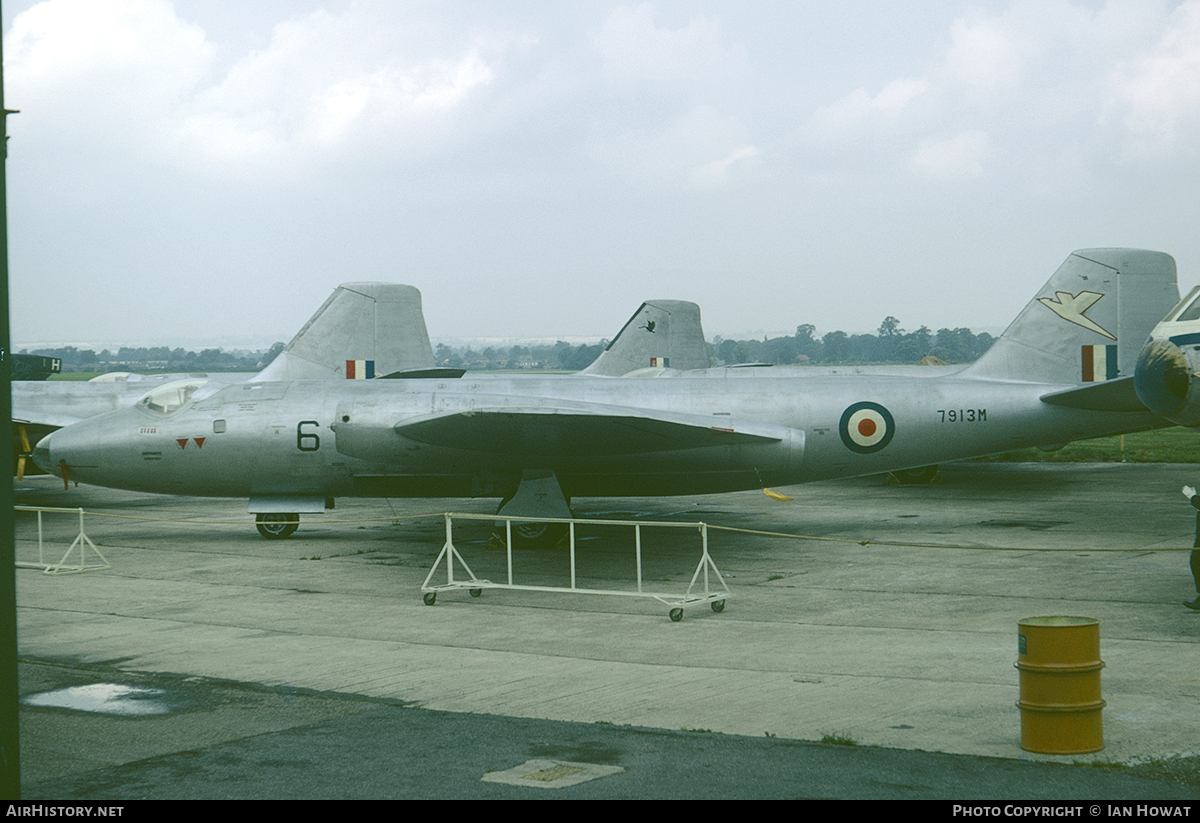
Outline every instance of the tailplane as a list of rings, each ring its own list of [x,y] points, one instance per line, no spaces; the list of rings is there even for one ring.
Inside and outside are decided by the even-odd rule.
[[[1072,253],[982,358],[964,370],[963,374],[983,378],[1031,381],[1062,384],[1097,383],[1133,375],[1139,353],[1156,323],[1179,301],[1175,260],[1162,252],[1120,248],[1079,250]]]
[[[381,283],[347,283],[340,285],[279,355],[252,380],[259,381],[335,378],[363,379],[398,372],[433,368],[434,358],[423,315],[419,290],[409,285]]]
[[[654,300],[643,303],[608,346],[591,365],[578,374],[608,377],[630,376],[634,373],[653,374],[668,369],[681,371],[708,368],[710,363],[700,319],[700,309],[695,303],[675,300]]]

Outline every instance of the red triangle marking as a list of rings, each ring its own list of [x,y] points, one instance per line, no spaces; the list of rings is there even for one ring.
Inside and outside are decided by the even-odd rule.
[[[206,439],[205,437],[197,437],[192,439],[196,442],[197,448],[202,448],[204,443]]]
[[[188,441],[187,437],[182,439],[176,439],[176,441],[179,445],[181,449],[185,449]]]

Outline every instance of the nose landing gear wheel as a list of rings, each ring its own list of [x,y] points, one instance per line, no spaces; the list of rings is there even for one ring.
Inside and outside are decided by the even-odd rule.
[[[268,539],[282,539],[288,537],[298,529],[298,514],[268,513],[258,513],[256,517],[256,526],[261,536]]]
[[[670,619],[674,622],[678,622],[682,620],[683,614],[683,610],[680,608],[675,608],[670,610],[669,615]]]

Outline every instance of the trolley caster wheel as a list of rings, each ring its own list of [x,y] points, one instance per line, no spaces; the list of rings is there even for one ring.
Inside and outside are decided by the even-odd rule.
[[[712,611],[718,613],[723,612],[725,607],[725,603],[724,599],[719,601],[715,601],[711,603],[711,607]]]
[[[678,622],[682,620],[683,614],[683,610],[680,608],[675,608],[670,610],[669,615],[670,619],[674,622]]]
[[[481,596],[482,592],[482,588],[476,588],[468,590],[471,597],[475,597],[477,598]]]
[[[436,601],[436,592],[429,592],[424,594],[423,599],[425,605],[430,606],[434,605]]]

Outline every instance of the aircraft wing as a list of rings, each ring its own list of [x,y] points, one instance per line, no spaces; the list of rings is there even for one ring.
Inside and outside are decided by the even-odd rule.
[[[393,429],[404,438],[434,446],[504,454],[585,456],[647,453],[718,446],[728,446],[779,441],[787,437],[785,427],[697,415],[679,414],[598,404],[568,403],[552,405],[490,407],[439,413],[402,421]]]

